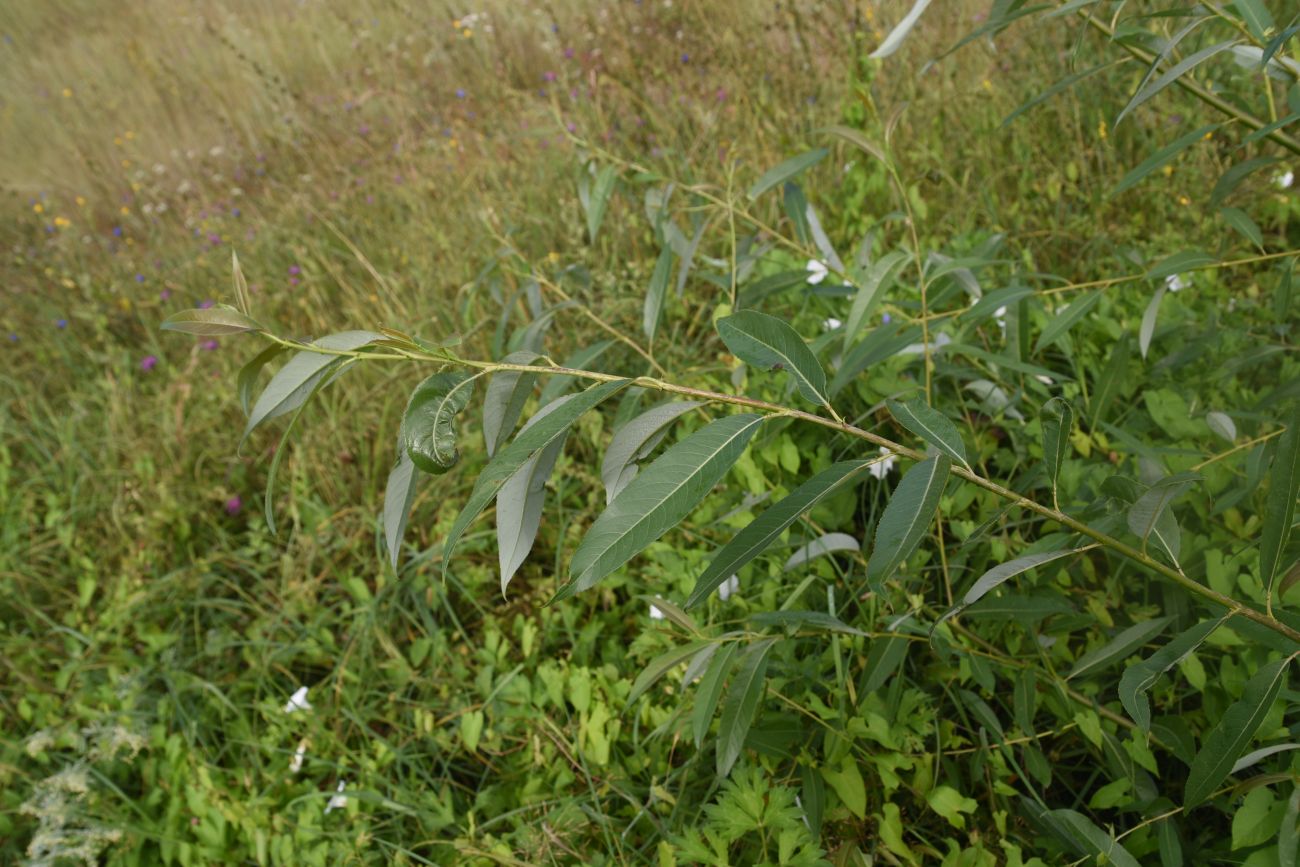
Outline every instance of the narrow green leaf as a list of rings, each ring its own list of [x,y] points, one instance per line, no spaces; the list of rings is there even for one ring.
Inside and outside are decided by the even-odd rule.
[[[1233,5],[1237,12],[1245,22],[1252,35],[1259,40],[1265,39],[1269,31],[1274,25],[1273,19],[1267,8],[1261,0],[1234,0]]]
[[[768,548],[779,536],[801,516],[824,500],[860,480],[864,471],[872,464],[868,461],[847,461],[837,463],[809,479],[749,523],[715,554],[709,565],[698,579],[686,604],[688,608],[698,605],[724,582]]]
[[[826,157],[829,152],[827,148],[817,148],[798,155],[787,160],[767,171],[748,191],[748,195],[751,200],[756,198],[767,191],[790,180],[816,164]]]
[[[1117,867],[1140,867],[1140,864],[1124,846],[1110,834],[1100,828],[1087,817],[1073,810],[1065,809],[1057,809],[1044,814],[1044,818],[1048,820],[1064,837],[1070,841],[1080,854],[1106,859],[1098,862]]]
[[[819,129],[815,132],[829,134],[855,146],[866,154],[878,160],[882,163],[888,165],[889,161],[884,151],[874,142],[859,130],[841,125],[830,125]]]
[[[263,422],[295,410],[305,402],[317,385],[338,369],[339,355],[304,350],[296,353],[273,377],[255,403],[250,413],[241,441]],[[384,337],[379,333],[366,331],[347,331],[323,337],[313,344],[320,348],[339,352],[354,351]]]
[[[914,466],[902,477],[877,525],[873,550],[867,566],[867,577],[871,587],[878,593],[882,591],[884,584],[915,549],[925,534],[933,519],[948,476],[950,461],[946,455],[938,454]]]
[[[1209,203],[1210,208],[1216,208],[1250,175],[1259,170],[1278,162],[1278,158],[1270,156],[1253,158],[1237,164],[1228,169],[1220,178],[1211,192]]]
[[[1223,124],[1214,123],[1201,127],[1182,136],[1158,151],[1129,172],[1111,192],[1111,196],[1117,195],[1136,185],[1153,173],[1169,163],[1183,151],[1194,144],[1205,140],[1206,136],[1218,130]]]
[[[503,485],[496,499],[496,517],[501,590],[504,598],[509,583],[515,573],[526,559],[534,544],[545,499],[545,485],[564,446],[566,436],[562,434],[526,461]],[[521,434],[577,396],[569,394],[542,407],[521,429]]]
[[[1289,743],[1275,744],[1255,750],[1241,757],[1232,767],[1230,774],[1235,775],[1274,755],[1300,749],[1300,743]]]
[[[1237,44],[1238,40],[1228,40],[1200,50],[1188,56],[1161,75],[1141,88],[1131,99],[1117,117],[1114,125],[1118,126],[1127,115],[1207,60]]]
[[[237,390],[241,405],[246,416],[250,413],[252,402],[252,396],[259,374],[266,364],[273,360],[288,349],[278,344],[273,344],[266,347],[247,363],[242,366],[237,376]]]
[[[820,557],[839,552],[861,552],[861,543],[854,537],[845,533],[832,532],[821,535],[797,549],[787,559],[782,570],[787,572],[792,569],[804,566],[809,562]]]
[[[1181,633],[1164,646],[1140,662],[1126,668],[1120,680],[1118,694],[1122,705],[1141,730],[1146,731],[1150,729],[1151,715],[1149,703],[1146,694],[1160,677],[1196,650],[1230,615],[1226,615],[1218,620],[1210,620],[1199,623]]]
[[[742,651],[738,669],[727,691],[721,712],[717,756],[717,773],[720,778],[726,777],[740,756],[756,711],[765,692],[765,679],[769,653],[777,638],[759,640]]]
[[[869,639],[869,634],[853,627],[825,612],[802,610],[779,610],[760,612],[750,615],[749,622],[761,627],[780,627],[792,634],[801,629],[808,628],[824,631],[855,635]]]
[[[1040,423],[1042,427],[1044,458],[1052,490],[1053,501],[1057,506],[1059,473],[1071,449],[1070,437],[1073,431],[1073,409],[1067,401],[1060,397],[1054,397],[1046,403],[1040,412]]]
[[[184,310],[170,316],[161,325],[162,329],[182,332],[200,336],[216,336],[250,332],[260,332],[266,330],[262,325],[236,309],[222,305],[209,308]]]
[[[404,413],[401,425],[401,439],[405,450],[417,468],[426,473],[439,474],[447,472],[458,462],[455,422],[456,416],[465,409],[472,395],[474,379],[467,374],[456,372],[446,372],[431,375],[412,392]]]
[[[878,48],[868,56],[873,59],[883,59],[896,52],[928,6],[932,0],[916,0],[908,13],[894,28]]]
[[[643,317],[643,330],[648,340],[653,342],[662,312],[671,275],[674,255],[671,247],[666,245],[661,251],[656,261],[644,302]]]
[[[601,476],[606,492],[606,504],[612,503],[617,496],[635,477],[638,469],[636,462],[647,456],[665,437],[674,421],[684,414],[699,406],[699,401],[683,401],[664,404],[652,408],[624,424],[614,435],[602,461]]]
[[[1281,437],[1269,477],[1269,483],[1259,557],[1260,578],[1271,598],[1275,577],[1284,565],[1281,558],[1292,533],[1297,497],[1300,493],[1300,406],[1292,412],[1289,425]]]
[[[487,387],[483,408],[483,431],[488,457],[493,456],[511,436],[536,382],[537,374],[519,371],[502,371],[493,375]],[[528,350],[521,350],[507,355],[501,360],[504,364],[531,365],[542,357],[536,353]]]
[[[395,571],[398,565],[402,541],[416,491],[416,468],[399,441],[397,461],[386,481],[383,514],[383,524],[386,544],[391,565]]]
[[[589,195],[584,203],[590,242],[594,243],[602,224],[617,177],[616,167],[607,164],[600,169],[591,185]]]
[[[1099,670],[1127,658],[1162,632],[1173,618],[1167,616],[1139,622],[1123,630],[1104,645],[1081,656],[1066,676],[1068,680]]]
[[[794,379],[802,395],[810,401],[822,405],[827,405],[825,372],[811,350],[794,329],[783,320],[753,310],[745,310],[719,320],[716,325],[720,337],[732,353],[746,363],[763,370],[786,370]]]
[[[995,314],[1001,308],[1007,307],[1035,294],[1032,288],[1022,285],[1018,285],[996,290],[985,295],[969,308],[959,314],[962,323],[975,323]]]
[[[1147,354],[1157,321],[1159,306],[1166,292],[1166,287],[1162,285],[1156,291],[1144,312],[1139,331],[1139,348],[1144,360]]]
[[[479,475],[468,501],[457,518],[443,546],[443,577],[447,575],[455,548],[469,525],[496,496],[506,481],[530,458],[564,435],[576,419],[606,399],[630,384],[630,380],[615,380],[596,385],[579,394],[525,432],[516,437],[496,454]]]
[[[232,290],[241,313],[251,317],[251,302],[246,279],[242,271],[236,251],[232,247]]]
[[[1130,338],[1124,333],[1115,345],[1106,364],[1094,386],[1089,405],[1090,425],[1094,428],[1101,424],[1105,419],[1107,409],[1120,392],[1127,377],[1128,362],[1131,355]]]
[[[1257,248],[1263,249],[1264,241],[1262,232],[1259,227],[1244,210],[1234,207],[1220,208],[1220,214],[1229,225]]]
[[[291,433],[310,399],[328,384],[329,379],[321,377],[315,379],[311,389],[295,407],[290,420],[276,446],[268,472],[263,501],[264,516],[272,536],[277,533],[274,517],[274,507],[273,498],[275,482],[282,457],[290,440]],[[332,363],[335,368],[340,369],[347,363],[335,358]]]
[[[1297,850],[1300,846],[1300,829],[1297,824],[1300,819],[1300,784],[1298,784],[1289,797],[1278,837],[1278,857],[1279,867],[1296,867],[1297,861]]]
[[[963,441],[955,425],[946,416],[919,400],[904,402],[887,400],[887,407],[895,419],[907,430],[969,469]]]
[[[1263,722],[1284,684],[1291,657],[1285,657],[1264,665],[1246,684],[1240,699],[1230,706],[1204,740],[1192,763],[1184,792],[1183,810],[1189,811],[1207,799],[1226,777]]]
[[[740,456],[764,419],[760,414],[739,414],[714,421],[669,449],[633,479],[591,526],[570,562],[570,581],[559,590],[552,601],[563,599],[587,589],[626,563],[686,517],[724,476]]]
[[[960,602],[951,608],[936,622],[935,627],[979,601],[989,593],[1011,578],[1059,559],[1079,553],[1080,549],[1066,549],[1027,555],[1001,564],[985,572],[966,593]]]
[[[1140,496],[1127,512],[1127,522],[1130,530],[1142,540],[1144,549],[1150,539],[1154,537],[1158,545],[1176,563],[1180,553],[1180,535],[1176,521],[1169,507],[1179,497],[1196,484],[1200,477],[1186,477],[1181,474],[1161,481]]]
[[[1161,280],[1167,277],[1179,274],[1217,262],[1216,258],[1200,250],[1185,250],[1168,256],[1160,260],[1148,270],[1146,277],[1153,280]]]
[[[726,678],[730,672],[733,659],[740,645],[736,642],[731,641],[723,645],[713,658],[698,687],[691,717],[693,739],[697,749],[702,747],[710,723],[715,713],[721,697]]]
[[[670,671],[685,662],[701,650],[713,644],[706,640],[696,640],[675,647],[656,657],[642,670],[633,683],[626,700],[627,705],[631,705],[652,686]]]
[[[1101,297],[1101,291],[1094,291],[1072,302],[1062,310],[1058,311],[1054,317],[1050,320],[1039,337],[1034,349],[1035,355],[1050,346],[1063,336],[1099,302]]]

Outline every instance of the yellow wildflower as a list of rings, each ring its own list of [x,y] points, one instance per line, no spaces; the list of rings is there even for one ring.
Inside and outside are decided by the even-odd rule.
[[[54,225],[59,228],[68,228],[71,224],[70,220],[61,216],[54,218]]]
[[[129,216],[131,212],[130,211],[129,207],[125,206],[121,206],[120,211],[121,215],[125,216]]]
[[[69,88],[65,87],[62,91],[62,96],[65,98],[71,98],[74,92]]]
[[[77,195],[75,199],[76,204],[80,207],[84,207],[87,200],[83,196]]]
[[[1180,205],[1185,207],[1190,205],[1191,201],[1189,197],[1185,195],[1180,195],[1177,200]]]
[[[1100,140],[1105,141],[1108,137],[1108,127],[1106,122],[1104,119],[1098,122],[1098,136]]]
[[[38,203],[33,205],[33,211],[38,214],[43,213],[44,209],[42,204]]]

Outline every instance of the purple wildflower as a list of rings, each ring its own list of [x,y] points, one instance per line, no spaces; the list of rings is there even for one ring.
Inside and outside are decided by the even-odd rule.
[[[882,316],[882,323],[887,324],[891,323],[891,318],[890,314],[886,312]]]
[[[242,500],[237,494],[225,501],[225,510],[229,515],[234,516],[238,514],[242,509]]]
[[[172,293],[170,289],[163,289],[159,294],[160,300],[165,301],[170,299]]]
[[[122,226],[116,226],[112,228],[112,233],[114,237],[121,237],[123,233]]]
[[[136,282],[141,283],[145,282],[145,276],[141,273],[136,273],[134,278]]]
[[[68,325],[68,321],[64,318],[61,318],[56,320],[55,324],[58,329],[66,329]]]
[[[549,82],[554,82],[557,77],[556,73],[552,71],[548,71],[543,74],[543,80]]]
[[[466,98],[466,91],[462,88],[458,88],[455,93],[457,98],[462,100]]]
[[[149,355],[141,360],[140,365],[141,369],[146,372],[151,371],[156,367],[159,359],[153,355]]]
[[[207,309],[212,308],[216,303],[210,299],[206,299],[199,303],[199,309]]]
[[[295,264],[288,267],[288,271],[289,275],[294,276],[301,274],[301,269],[299,265]]]
[[[201,350],[212,351],[219,348],[219,342],[215,339],[210,339],[202,342],[200,345]]]

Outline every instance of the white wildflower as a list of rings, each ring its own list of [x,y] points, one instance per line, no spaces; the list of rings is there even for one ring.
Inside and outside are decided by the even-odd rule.
[[[892,470],[897,461],[896,456],[887,448],[881,446],[880,452],[881,457],[874,462],[867,468],[869,473],[878,480],[883,480],[888,473]]]
[[[807,262],[806,269],[808,273],[807,282],[811,285],[815,285],[823,281],[826,277],[828,273],[828,268],[826,264],[816,259],[811,259]]]
[[[1177,292],[1190,286],[1191,284],[1190,278],[1184,279],[1183,275],[1177,274],[1166,276],[1166,287],[1169,292]]]
[[[1036,379],[1045,385],[1052,385],[1053,381],[1050,377],[1043,375],[1035,375]]]
[[[649,617],[653,620],[661,620],[665,618],[664,613],[659,608],[652,604],[649,607]]]
[[[300,687],[291,697],[284,707],[284,713],[290,714],[300,710],[311,710],[312,706],[307,698],[308,691],[308,687]]]
[[[301,769],[305,758],[307,742],[304,738],[299,744],[291,760],[289,767],[289,774],[297,774]]]
[[[1279,189],[1289,189],[1292,185],[1294,181],[1294,176],[1293,172],[1288,170],[1275,176],[1274,180]]]
[[[994,311],[994,317],[997,324],[1001,330],[1005,332],[1006,328],[1006,320],[1007,310],[1006,306],[1001,306]]]
[[[836,330],[842,327],[842,321],[833,317],[826,318],[822,324],[824,331],[828,332]]]
[[[727,601],[729,597],[738,591],[739,587],[738,575],[733,575],[722,583],[717,590],[720,600]]]
[[[348,800],[346,796],[342,794],[345,788],[345,781],[340,780],[336,790],[338,794],[332,795],[324,811],[327,814],[335,809],[342,809],[346,807]]]

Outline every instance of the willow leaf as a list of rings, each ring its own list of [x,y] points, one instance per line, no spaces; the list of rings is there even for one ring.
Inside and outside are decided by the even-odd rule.
[[[956,427],[946,416],[919,400],[915,400],[903,403],[888,399],[887,405],[890,412],[903,427],[969,469],[963,441]]]
[[[884,583],[917,547],[933,518],[945,485],[950,467],[950,460],[945,454],[933,456],[911,468],[902,478],[887,505],[877,527],[873,550],[867,566],[867,578],[872,588],[880,593]]]
[[[827,404],[825,372],[812,351],[794,329],[783,320],[753,310],[745,310],[721,319],[717,323],[718,333],[730,351],[743,361],[757,368],[772,370],[784,370],[794,377],[801,394],[810,401],[823,405]]]

